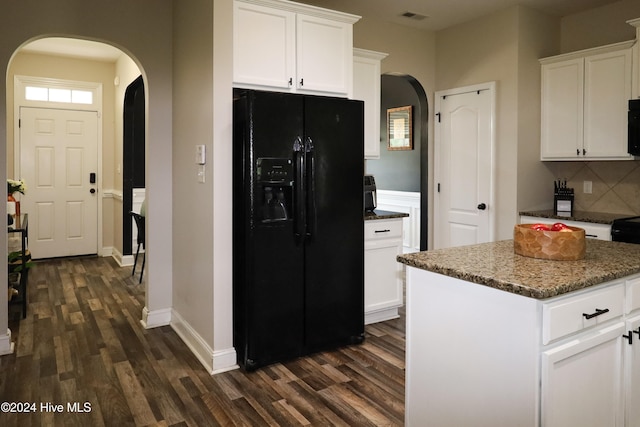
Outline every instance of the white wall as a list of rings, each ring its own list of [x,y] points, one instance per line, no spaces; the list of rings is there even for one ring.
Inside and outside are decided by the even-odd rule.
[[[571,15],[561,19],[561,41],[560,50],[554,54],[564,53],[635,39],[635,28],[626,24],[627,20],[640,18],[640,0],[621,0],[607,5]]]
[[[204,365],[213,373],[236,367],[236,356],[233,346],[232,298],[232,209],[231,205],[232,119],[232,46],[230,42],[232,31],[232,0],[190,0],[177,3],[174,9],[175,34],[174,75],[174,180],[177,190],[174,195],[177,208],[174,213],[173,227],[175,256],[172,325]],[[198,166],[195,162],[195,146],[202,143],[206,148],[205,183],[197,182]]]

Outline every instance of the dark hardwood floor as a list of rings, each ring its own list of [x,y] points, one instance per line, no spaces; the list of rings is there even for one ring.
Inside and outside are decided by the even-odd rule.
[[[7,406],[0,407],[0,426],[261,426],[330,426],[401,426],[404,421],[404,351],[405,337],[404,318],[366,326],[366,338],[363,344],[338,349],[263,368],[251,373],[236,370],[212,376],[206,371],[169,326],[145,330],[139,322],[144,304],[144,285],[138,285],[129,268],[121,268],[110,258],[90,257],[39,262],[29,273],[29,300],[27,317],[23,320],[18,306],[9,307],[9,325],[15,345],[15,353],[0,357],[0,402],[14,402],[10,408],[21,412],[6,412]]]

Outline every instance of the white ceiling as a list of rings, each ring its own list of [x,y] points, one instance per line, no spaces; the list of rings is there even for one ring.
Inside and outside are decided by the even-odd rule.
[[[34,41],[24,46],[21,51],[37,53],[43,53],[60,56],[90,59],[109,62],[115,62],[124,52],[112,46],[106,44],[84,40],[58,37],[51,37]]]
[[[516,4],[524,5],[554,16],[564,16],[615,2],[620,0],[295,0],[300,3],[336,10],[374,19],[427,30],[436,31],[486,15]],[[106,44],[76,39],[54,37],[34,41],[23,47],[23,51],[46,53],[60,56],[90,58],[96,60],[114,62],[123,52],[116,48]],[[425,16],[423,19],[409,18],[400,15],[409,12]]]
[[[561,17],[615,2],[620,0],[296,0],[297,2],[340,11],[374,19],[433,31],[439,30],[484,16],[516,4],[527,6],[550,15]],[[427,16],[421,20],[400,16],[407,11]]]

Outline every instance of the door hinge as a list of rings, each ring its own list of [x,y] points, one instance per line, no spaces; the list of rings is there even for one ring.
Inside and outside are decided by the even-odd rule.
[[[21,128],[21,119],[19,119],[18,123],[18,127]]]
[[[437,191],[439,194],[440,190],[440,183],[438,183],[437,186]]]
[[[438,118],[438,123],[442,122],[441,121],[441,113],[437,113],[435,114]]]

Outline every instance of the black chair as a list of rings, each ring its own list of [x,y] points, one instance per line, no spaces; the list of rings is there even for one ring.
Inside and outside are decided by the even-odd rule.
[[[145,218],[139,214],[134,212],[129,212],[135,221],[137,228],[137,248],[134,260],[134,264],[132,272],[132,277],[135,273],[136,267],[140,250],[141,244],[144,251],[145,247]],[[146,249],[144,253],[143,252],[142,268],[140,272],[140,276],[139,283],[141,283],[143,275],[146,258]]]

